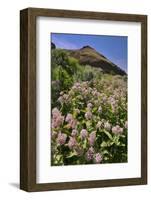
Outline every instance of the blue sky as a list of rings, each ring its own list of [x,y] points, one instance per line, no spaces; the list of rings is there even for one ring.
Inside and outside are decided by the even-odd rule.
[[[56,33],[52,33],[51,35],[51,39],[54,44],[55,42],[55,44],[57,48],[72,49],[78,49],[83,47],[84,46],[88,45],[94,48],[99,52],[109,59],[115,64],[117,65],[124,70],[127,71],[127,48],[128,40],[126,36],[114,36],[96,35],[76,34],[70,34]]]

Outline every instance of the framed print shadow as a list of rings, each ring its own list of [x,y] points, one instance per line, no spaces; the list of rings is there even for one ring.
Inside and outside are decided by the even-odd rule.
[[[80,11],[58,10],[34,8],[28,8],[20,11],[20,189],[27,191],[40,191],[70,189],[91,188],[147,184],[147,15],[109,13]]]

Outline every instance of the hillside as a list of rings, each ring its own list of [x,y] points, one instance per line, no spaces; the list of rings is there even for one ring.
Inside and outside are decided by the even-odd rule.
[[[121,163],[125,163],[128,161],[127,150],[127,129],[128,125],[127,118],[127,78],[126,73],[104,56],[91,47],[87,46],[76,50],[67,50],[59,48],[52,44],[51,59],[51,166],[60,166],[90,164]]]
[[[69,50],[65,49],[69,54],[72,57],[76,58],[81,65],[89,65],[93,67],[100,68],[101,68],[104,73],[114,74],[119,75],[127,75],[125,71],[123,70],[118,66],[112,62],[102,54],[98,52],[93,48],[90,46],[85,46],[80,49],[73,50]],[[53,42],[51,46],[55,47],[55,43],[54,45]]]

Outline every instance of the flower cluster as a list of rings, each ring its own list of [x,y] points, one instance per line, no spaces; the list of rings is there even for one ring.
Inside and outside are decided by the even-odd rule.
[[[127,117],[127,82],[120,76],[112,76],[110,77],[105,77],[100,80],[87,81],[83,82],[76,82],[69,90],[60,92],[60,96],[58,97],[59,106],[52,109],[51,130],[51,145],[53,150],[53,154],[51,158],[52,165],[62,165],[102,163],[116,163],[127,162],[127,130],[128,126]]]
[[[57,139],[56,140],[59,145],[61,145],[65,144],[67,136],[67,135],[60,132],[58,135]]]
[[[53,115],[52,120],[52,128],[55,128],[60,127],[61,124],[63,124],[64,118],[61,114],[59,110],[56,108],[55,107],[52,111],[52,117]]]
[[[122,134],[123,132],[123,128],[122,128],[118,125],[114,126],[112,129],[112,133],[117,134]]]
[[[76,127],[77,121],[73,118],[72,114],[67,114],[65,121],[68,123],[68,127],[74,129]]]

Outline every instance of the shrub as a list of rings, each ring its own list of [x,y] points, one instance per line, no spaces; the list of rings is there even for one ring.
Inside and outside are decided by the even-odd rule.
[[[51,159],[52,165],[66,165],[81,164],[104,163],[116,163],[127,162],[127,89],[127,85],[123,78],[110,75],[107,75],[99,81],[99,79],[93,80],[92,88],[90,82],[77,82],[66,93],[63,90],[58,100],[60,105],[58,108],[53,108],[52,113],[52,155]]]

